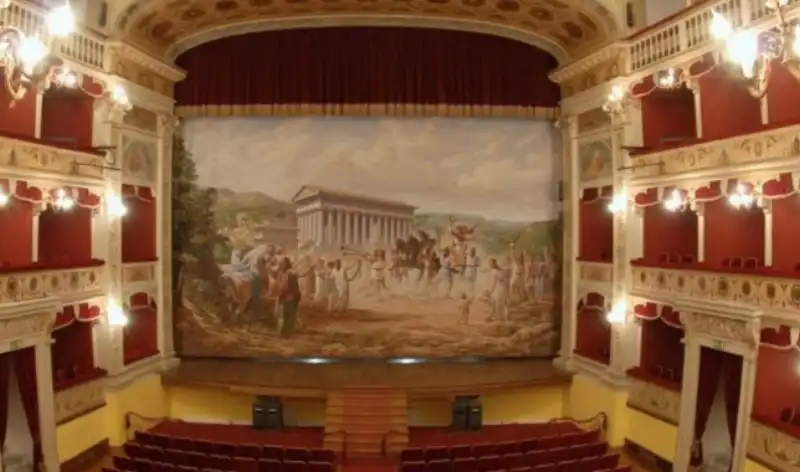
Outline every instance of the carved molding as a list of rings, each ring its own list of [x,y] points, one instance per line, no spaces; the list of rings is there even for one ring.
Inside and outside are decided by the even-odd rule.
[[[65,301],[75,297],[84,298],[87,292],[100,291],[103,287],[103,275],[104,267],[84,268],[23,272],[0,275],[0,304],[39,299],[46,297],[58,297]]]
[[[123,284],[133,284],[149,282],[156,282],[156,272],[157,262],[146,262],[144,263],[127,263],[123,264]]]
[[[723,274],[710,272],[641,267],[634,267],[632,269],[632,286],[634,294],[643,296],[652,295],[657,299],[668,299],[676,296],[709,301],[723,301],[765,310],[777,310],[791,312],[800,312],[800,280],[735,274]]]
[[[758,319],[745,320],[712,315],[706,313],[696,312],[687,312],[681,311],[680,318],[686,329],[687,333],[692,335],[699,334],[717,339],[721,342],[730,341],[744,344],[756,350],[760,337],[760,323]]]
[[[104,383],[105,379],[101,377],[97,379],[62,390],[55,393],[55,416],[56,424],[61,424],[105,405]]]
[[[57,174],[102,179],[105,162],[104,156],[66,149],[5,137],[0,137],[0,167],[5,167],[48,172]]]
[[[797,470],[800,466],[800,440],[776,429],[771,428],[759,422],[751,421],[747,453],[749,457],[775,470]]]
[[[12,314],[6,317],[0,314],[0,345],[9,344],[12,351],[16,349],[15,344],[25,339],[45,336],[51,331],[55,322],[56,306],[51,311],[47,310],[38,311],[31,313],[21,313],[17,315]]]
[[[680,392],[673,391],[657,384],[645,382],[637,378],[629,377],[629,393],[627,403],[629,407],[639,410],[652,416],[675,425],[679,424],[680,416],[681,396]]]
[[[612,283],[613,277],[613,264],[609,263],[602,263],[580,261],[578,262],[580,277],[581,282]]]

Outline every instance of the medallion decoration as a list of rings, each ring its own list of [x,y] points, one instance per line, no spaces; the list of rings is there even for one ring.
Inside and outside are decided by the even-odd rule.
[[[12,342],[12,350],[15,349],[13,343],[20,340],[43,335],[51,331],[55,320],[55,314],[47,311],[30,315],[0,319],[0,343],[5,342]]]
[[[18,302],[49,297],[59,297],[64,298],[76,294],[94,291],[99,291],[102,287],[102,280],[104,267],[90,267],[84,268],[34,271],[0,275],[0,303]]]

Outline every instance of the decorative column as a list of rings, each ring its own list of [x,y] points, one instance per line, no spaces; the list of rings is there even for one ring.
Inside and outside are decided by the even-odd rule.
[[[697,262],[705,262],[705,219],[704,215],[705,203],[696,203],[691,205],[694,208],[690,208],[695,212],[697,219]]]
[[[40,214],[39,208],[34,208],[33,218],[32,225],[32,234],[31,259],[33,263],[38,262],[39,250],[39,238],[40,218],[41,212]]]
[[[123,135],[120,128],[121,117],[112,115],[107,104],[100,100],[96,100],[93,134],[93,146],[106,148],[109,165],[103,171],[107,191],[122,196],[122,174],[120,170],[124,165]],[[116,304],[120,306],[124,303],[122,285],[121,238],[121,219],[107,220],[106,231],[107,243],[105,262],[105,278],[103,286],[106,288],[107,302]],[[118,375],[124,370],[123,355],[123,328],[118,326],[111,326],[108,322],[108,317],[104,316],[96,333],[98,366],[108,371],[110,376]],[[170,270],[169,262],[172,257],[162,257],[164,244],[170,250],[166,254],[171,255],[171,243],[168,238],[158,249],[162,271],[158,271],[157,278],[159,286],[170,283],[171,277],[164,279],[164,261]],[[161,198],[161,204],[169,206],[169,198]],[[161,163],[172,162],[166,159]],[[167,177],[169,183],[171,179],[168,173]],[[171,289],[168,293],[171,299]],[[171,304],[165,308],[171,309]]]
[[[35,116],[34,137],[38,140],[42,138],[41,130],[42,126],[43,106],[43,96],[44,92],[41,88],[37,88],[36,92],[35,103]]]
[[[578,278],[579,272],[576,258],[578,254],[579,234],[578,220],[580,199],[580,181],[578,159],[578,146],[577,137],[578,133],[577,120],[574,116],[565,116],[561,118],[562,150],[564,170],[563,193],[565,201],[563,207],[563,255],[562,294],[564,315],[562,319],[561,338],[561,345],[557,363],[564,365],[571,358],[575,347],[576,337],[576,326],[578,291]]]
[[[761,203],[762,210],[764,214],[764,247],[765,251],[764,256],[764,265],[770,268],[773,264],[773,224],[772,203],[772,199],[764,199]]]
[[[163,359],[175,359],[173,324],[172,257],[172,204],[171,193],[172,171],[173,136],[175,129],[176,117],[170,114],[159,114],[158,119],[157,135],[158,139],[158,163],[156,177],[157,219],[156,232],[159,243],[157,247],[158,267],[157,276],[158,336],[158,345]]]
[[[684,339],[685,352],[680,409],[680,417],[675,459],[674,464],[674,470],[683,470],[688,471],[691,459],[691,451],[694,440],[694,426],[696,411],[698,391],[701,348],[699,342],[687,333]]]
[[[40,342],[36,343],[34,347],[36,376],[37,380],[37,396],[40,431],[39,431],[45,471],[56,471],[60,470],[58,455],[56,431],[54,390],[52,382],[51,345],[50,337],[48,336]]]

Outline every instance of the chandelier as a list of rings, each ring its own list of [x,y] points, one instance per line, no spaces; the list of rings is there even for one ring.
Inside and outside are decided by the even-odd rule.
[[[52,207],[54,211],[62,212],[71,210],[75,205],[75,200],[70,196],[67,193],[64,189],[58,189],[55,196],[52,201]]]
[[[21,99],[31,90],[47,91],[51,86],[70,88],[79,88],[94,98],[108,100],[115,111],[128,112],[132,106],[124,89],[117,85],[99,94],[90,93],[81,85],[75,73],[67,68],[55,53],[61,41],[74,32],[76,19],[68,2],[50,11],[46,19],[48,33],[44,42],[40,38],[27,35],[17,27],[5,25],[0,28],[0,65],[3,69],[4,85],[10,96],[12,104]],[[3,0],[0,4],[0,8],[7,8],[11,2]]]
[[[734,191],[727,195],[727,202],[736,209],[749,209],[756,203],[757,199],[756,191],[749,190],[747,186],[739,183]],[[665,210],[672,212],[682,211],[690,205],[691,201],[690,197],[686,196],[679,189],[673,189],[669,196],[663,200],[663,206]]]
[[[606,100],[602,108],[605,112],[614,115],[620,115],[624,112],[631,101],[642,98],[658,90],[670,91],[679,89],[690,79],[689,75],[682,71],[675,68],[669,68],[653,74],[653,86],[643,92],[636,94],[632,94],[628,85],[623,85],[617,84],[612,87],[611,92],[607,95]]]
[[[740,30],[735,28],[729,20],[716,11],[712,11],[710,30],[712,37],[724,44],[724,58],[735,68],[735,73],[743,77],[750,94],[757,98],[763,97],[767,90],[772,62],[779,59],[785,65],[796,66],[800,56],[800,25],[790,23],[786,18],[785,10],[790,0],[769,0],[764,3],[775,15],[778,23],[776,27],[760,34],[752,29]],[[789,67],[791,73],[800,79],[800,74],[795,67]]]

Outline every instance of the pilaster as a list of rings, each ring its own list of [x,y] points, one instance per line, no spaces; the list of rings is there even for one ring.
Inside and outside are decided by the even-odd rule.
[[[173,326],[172,253],[172,209],[171,186],[172,170],[173,135],[175,131],[176,118],[170,114],[159,114],[157,133],[158,135],[157,196],[158,204],[156,222],[157,248],[157,254],[159,266],[157,273],[157,297],[159,326],[158,335],[158,343],[159,349],[165,359],[171,359],[175,357]]]
[[[49,335],[35,346],[35,365],[37,381],[37,399],[39,411],[40,437],[42,451],[48,451],[43,456],[45,471],[57,471],[60,467],[57,451],[57,446],[54,391],[52,381],[51,344]],[[45,425],[53,425],[51,428]]]
[[[579,248],[579,206],[580,202],[578,148],[578,131],[577,120],[575,116],[569,115],[561,118],[562,149],[564,176],[562,192],[564,197],[563,212],[563,251],[562,300],[563,314],[561,333],[561,345],[557,362],[565,365],[572,356],[575,346],[579,270],[577,266],[577,260]]]

